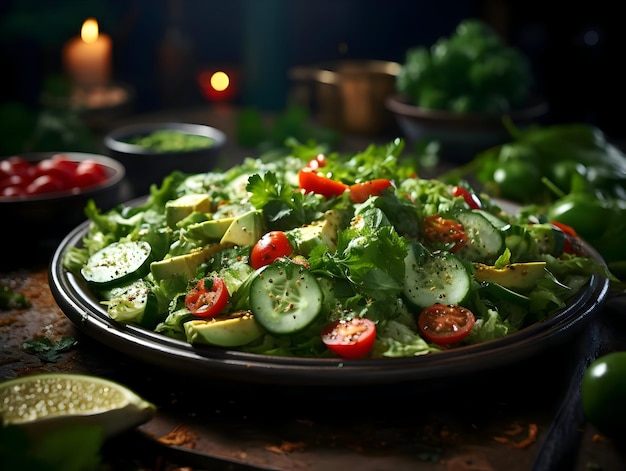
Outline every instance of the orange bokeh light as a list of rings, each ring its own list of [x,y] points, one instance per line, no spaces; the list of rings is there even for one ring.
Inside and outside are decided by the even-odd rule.
[[[230,83],[230,79],[226,73],[222,71],[217,71],[211,75],[210,82],[210,86],[217,91],[223,91],[227,89]]]
[[[224,70],[211,70],[205,69],[199,73],[197,79],[202,95],[206,98],[212,101],[225,101],[233,98],[235,94],[235,85],[232,74]]]

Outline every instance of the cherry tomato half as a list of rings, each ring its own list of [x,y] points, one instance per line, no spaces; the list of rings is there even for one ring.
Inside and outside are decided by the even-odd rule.
[[[482,203],[476,194],[472,193],[467,189],[461,186],[454,186],[452,189],[452,197],[463,197],[468,206],[472,209],[479,209],[482,207]]]
[[[26,195],[25,189],[23,187],[17,186],[12,185],[14,186],[8,185],[10,186],[3,186],[0,190],[0,196],[5,197],[13,197],[22,196]]]
[[[75,188],[82,188],[103,183],[108,178],[105,166],[93,159],[86,159],[82,161],[71,161],[66,154],[56,154],[51,157],[36,162],[32,162],[19,156],[13,156],[0,161],[0,191],[3,196],[38,195],[52,192],[65,191]]]
[[[103,166],[91,159],[87,159],[80,162],[77,167],[74,174],[74,186],[82,188],[103,183],[107,178],[106,172]]]
[[[469,334],[475,323],[475,316],[469,309],[456,305],[446,305],[437,303],[422,310],[418,318],[418,324],[421,334],[429,341],[441,345],[456,343],[462,340]]]
[[[389,179],[376,179],[354,184],[349,186],[350,198],[354,203],[363,203],[371,196],[380,196],[384,190],[393,185]]]
[[[218,277],[212,278],[203,278],[198,281],[197,285],[186,294],[185,301],[185,305],[190,312],[197,317],[208,318],[216,316],[226,307],[229,298],[229,294],[227,288],[223,279]]]
[[[19,175],[25,177],[29,175],[31,171],[31,163],[26,159],[20,156],[12,156],[8,158],[0,161],[0,173],[6,176]]]
[[[68,188],[72,186],[76,169],[78,167],[78,163],[70,160],[66,157],[60,154],[54,155],[54,157],[42,160],[34,164],[34,176],[36,177],[44,175],[49,175],[54,177],[63,181]]]
[[[333,180],[322,175],[309,168],[299,170],[299,180],[300,188],[307,192],[312,192],[328,198],[341,195],[349,188],[349,186],[341,182]]]
[[[313,170],[316,170],[322,167],[326,166],[327,162],[326,156],[323,154],[319,154],[314,158],[312,159],[308,162],[307,167]]]
[[[250,265],[255,269],[257,269],[270,264],[279,258],[289,256],[293,250],[285,233],[281,231],[272,231],[262,236],[251,249],[250,258]]]
[[[65,182],[61,179],[53,175],[47,174],[39,176],[30,182],[26,188],[26,194],[31,195],[37,195],[61,191],[67,189]]]
[[[27,187],[31,180],[31,179],[20,175],[14,174],[0,180],[0,191],[6,188],[18,188],[22,190],[21,194],[25,194],[26,187]]]
[[[467,239],[464,227],[461,223],[448,219],[446,219],[436,213],[424,219],[424,236],[427,241],[431,243],[437,243],[444,244],[446,249],[451,252],[455,252],[461,248],[467,243]]]
[[[324,343],[329,349],[342,358],[356,359],[365,357],[370,351],[374,344],[376,336],[376,326],[374,322],[366,318],[354,318],[334,321],[324,328],[321,335]]]

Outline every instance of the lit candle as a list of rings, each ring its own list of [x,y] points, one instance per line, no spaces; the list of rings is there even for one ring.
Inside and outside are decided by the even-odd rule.
[[[99,33],[97,20],[89,18],[82,25],[80,37],[73,38],[65,44],[63,52],[64,65],[68,75],[73,82],[82,86],[93,86],[105,84],[109,81],[111,72],[111,56],[112,44],[109,35]]]

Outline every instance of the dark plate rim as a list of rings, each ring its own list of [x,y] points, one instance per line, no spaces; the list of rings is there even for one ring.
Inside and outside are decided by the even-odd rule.
[[[52,294],[62,311],[77,328],[90,337],[130,357],[159,367],[205,379],[222,379],[246,383],[298,386],[328,386],[339,387],[444,380],[483,372],[527,359],[562,343],[576,333],[604,303],[609,291],[609,279],[599,275],[592,276],[587,287],[570,300],[567,306],[549,318],[503,338],[483,343],[416,357],[369,360],[353,360],[280,357],[247,353],[202,345],[192,345],[137,326],[120,324],[109,318],[104,309],[90,292],[85,283],[63,268],[62,262],[65,252],[71,247],[80,246],[90,223],[86,220],[69,233],[60,243],[54,253],[49,266],[49,282]],[[587,247],[593,257],[602,260],[596,251]]]

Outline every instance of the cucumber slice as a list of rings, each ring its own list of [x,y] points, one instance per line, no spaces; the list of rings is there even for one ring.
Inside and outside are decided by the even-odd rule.
[[[108,300],[104,302],[107,306],[107,313],[114,320],[121,323],[131,323],[140,325],[147,328],[153,329],[162,319],[160,319],[158,301],[156,295],[152,290],[150,284],[144,280],[140,279],[135,281],[128,285],[120,286],[112,288],[108,295]]]
[[[258,323],[269,333],[280,335],[296,333],[310,325],[317,317],[321,311],[323,299],[323,293],[315,277],[308,269],[301,265],[286,259],[280,259],[259,272],[257,276],[251,281],[250,290],[250,300],[251,310]]]
[[[411,302],[421,308],[427,307],[436,303],[449,304],[461,304],[469,294],[471,283],[471,277],[465,266],[455,255],[445,251],[429,253],[420,243],[410,245],[405,262],[405,274],[404,295]]]
[[[478,261],[485,263],[493,263],[497,258],[505,249],[505,240],[502,231],[498,229],[481,213],[474,211],[462,211],[454,214],[454,218],[463,225],[467,238],[467,243],[454,254],[463,260]]]
[[[145,241],[132,241],[128,242],[115,242],[103,248],[91,256],[80,271],[86,281],[102,289],[123,284],[143,277],[149,272],[152,252],[151,245]]]
[[[473,210],[474,212],[479,214],[485,217],[493,226],[501,231],[507,229],[511,224],[501,219],[497,216],[493,214],[488,211],[480,209],[476,209],[478,210]]]

